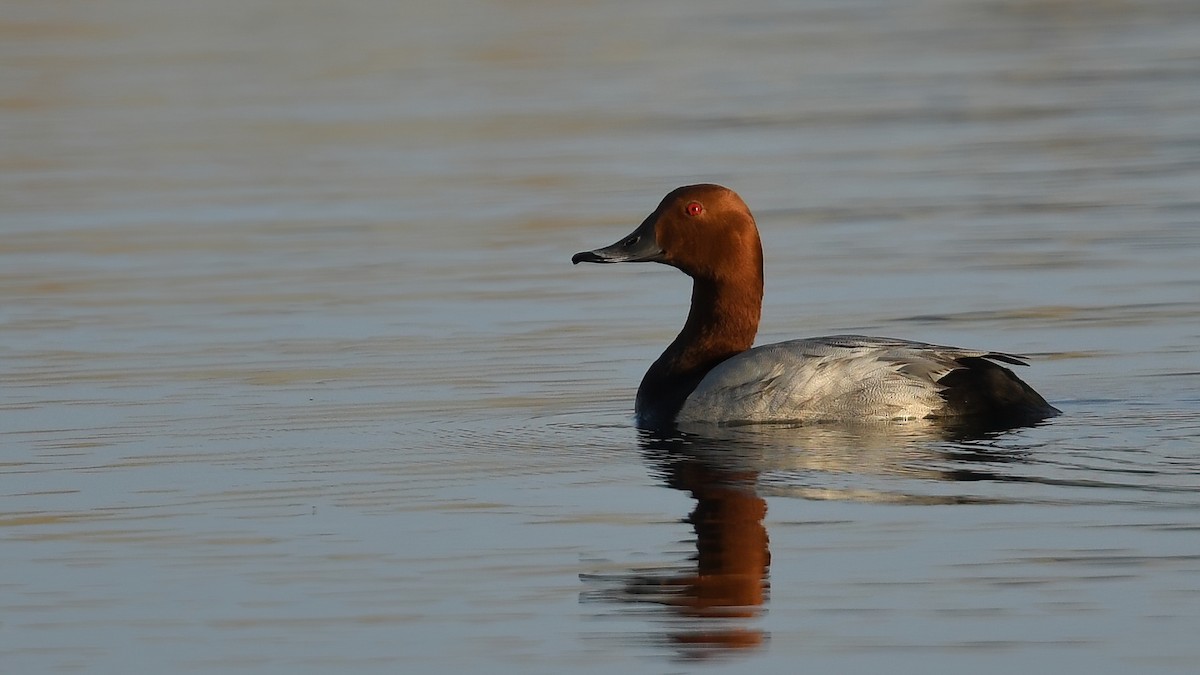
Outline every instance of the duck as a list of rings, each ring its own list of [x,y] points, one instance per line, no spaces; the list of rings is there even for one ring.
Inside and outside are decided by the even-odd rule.
[[[714,183],[683,186],[671,191],[632,233],[609,246],[573,254],[572,263],[661,263],[677,269],[693,279],[690,309],[681,331],[646,372],[635,395],[634,418],[639,429],[666,429],[694,423],[717,425],[922,420],[947,423],[967,422],[1000,428],[1030,425],[1061,413],[1005,365],[1028,366],[1026,357],[1002,352],[945,346],[894,338],[848,335],[804,338],[753,347],[763,310],[764,274],[762,245],[755,219],[743,199],[731,189]]]

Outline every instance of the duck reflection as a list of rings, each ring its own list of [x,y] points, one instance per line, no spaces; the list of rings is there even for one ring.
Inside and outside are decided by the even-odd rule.
[[[674,576],[658,582],[677,591],[670,603],[681,615],[709,619],[754,618],[766,602],[770,561],[769,540],[764,521],[768,504],[756,491],[758,469],[753,462],[737,461],[728,462],[701,451],[703,438],[681,434],[665,435],[646,432],[641,439],[643,452],[647,460],[662,476],[667,486],[688,492],[697,502],[687,521],[694,528],[696,549],[694,572]],[[672,642],[700,647],[745,648],[761,645],[766,639],[763,630],[733,623],[708,626],[694,625],[671,636]],[[729,460],[737,454],[736,448],[724,448]]]
[[[756,648],[766,643],[766,633],[755,623],[767,599],[770,556],[765,519],[768,504],[757,492],[759,467],[747,446],[680,432],[640,432],[639,441],[644,458],[669,487],[687,492],[697,503],[685,520],[695,533],[695,554],[687,564],[640,569],[613,575],[585,575],[585,580],[598,586],[583,597],[608,601],[658,605],[670,608],[666,630],[651,639],[662,639],[678,648],[682,658],[695,659]]]
[[[836,426],[694,427],[668,431],[641,431],[639,446],[651,471],[659,475],[667,486],[688,493],[697,503],[686,520],[695,533],[695,555],[687,565],[585,577],[602,588],[585,595],[599,600],[654,604],[669,608],[672,619],[659,637],[678,648],[681,658],[694,659],[748,652],[767,644],[768,634],[758,623],[768,601],[771,554],[766,524],[767,496],[919,503],[959,503],[983,500],[928,488],[932,481],[978,481],[995,477],[995,464],[1023,460],[1021,451],[1003,450],[987,442],[1002,431],[910,425]],[[851,473],[855,480],[830,480]]]

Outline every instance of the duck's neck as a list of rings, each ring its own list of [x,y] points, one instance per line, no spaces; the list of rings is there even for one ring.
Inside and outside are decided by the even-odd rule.
[[[681,332],[649,369],[639,388],[636,403],[636,416],[643,426],[659,427],[671,424],[687,398],[707,373],[722,361],[751,348],[760,320],[763,289],[761,262],[756,269],[739,278],[719,278],[695,277],[689,315]]]

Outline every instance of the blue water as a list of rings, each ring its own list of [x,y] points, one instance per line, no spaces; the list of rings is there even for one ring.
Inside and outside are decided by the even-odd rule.
[[[108,0],[73,7],[15,4],[0,22],[0,488],[0,662],[5,673],[646,672],[834,670],[840,672],[1193,672],[1200,626],[1200,272],[1200,8],[1189,2],[800,2],[502,3],[462,0],[422,7],[364,0],[333,4]],[[1065,414],[1037,427],[978,437],[949,436],[910,426],[727,429],[667,440],[634,431],[631,404],[641,374],[681,326],[690,288],[678,272],[660,266],[571,267],[570,255],[624,236],[676,185],[715,181],[737,188],[755,212],[766,247],[767,288],[760,342],[855,331],[1028,354],[1023,376]]]

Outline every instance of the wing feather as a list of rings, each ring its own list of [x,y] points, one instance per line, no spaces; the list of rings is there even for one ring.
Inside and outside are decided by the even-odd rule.
[[[1015,365],[1027,365],[1021,357],[1004,353],[964,349],[896,339],[848,335],[801,339],[761,346],[730,358],[709,372],[687,399],[678,417],[679,421],[757,422],[768,421],[870,420],[920,418],[935,415],[945,404],[938,381],[953,371],[964,367],[960,358],[983,358]]]

